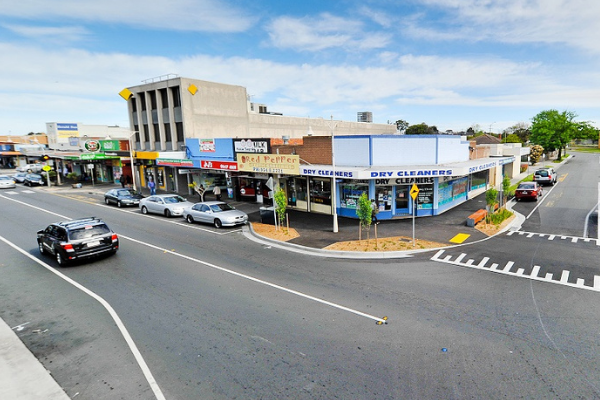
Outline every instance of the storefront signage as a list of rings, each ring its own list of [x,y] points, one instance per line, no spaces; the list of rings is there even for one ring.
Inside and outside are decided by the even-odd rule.
[[[402,177],[408,177],[431,176],[449,176],[453,175],[453,169],[431,169],[429,170],[411,170],[389,171],[372,171],[370,174],[372,178],[381,177],[391,177],[395,176]]]
[[[401,184],[430,184],[434,183],[434,178],[424,177],[426,178],[408,178],[386,179],[376,179],[375,182],[376,185],[380,185]]]
[[[65,159],[84,160],[100,160],[111,159],[120,158],[117,156],[110,156],[103,153],[84,153],[77,157],[65,157]]]
[[[472,167],[470,167],[468,172],[471,173],[486,170],[497,166],[497,161],[492,161],[494,162],[490,162],[476,166]]]
[[[100,142],[97,140],[87,140],[84,145],[84,146],[87,151],[94,152],[98,152],[100,149]]]
[[[67,139],[65,138],[74,137],[79,137],[78,124],[76,123],[57,123],[56,125],[56,129],[58,138]]]
[[[157,158],[156,161],[156,165],[161,166],[183,167],[193,167],[193,161],[188,159],[171,159]]]
[[[250,154],[238,154],[237,159],[238,169],[242,171],[262,173],[273,173],[280,174],[299,175],[299,155],[258,154],[254,155]]]
[[[214,139],[199,139],[200,152],[216,152],[216,148],[215,144]]]
[[[118,140],[99,140],[100,146],[100,150],[103,151],[112,151],[127,150],[125,149],[121,149],[120,141]]]
[[[325,177],[333,177],[333,170],[323,169],[318,169],[307,167],[302,167],[300,171],[300,175],[320,176]],[[335,176],[341,178],[352,178],[356,176],[354,171],[336,170]]]
[[[265,154],[270,153],[270,139],[233,139],[234,153],[263,153]]]
[[[201,160],[201,168],[204,169],[225,170],[232,171],[237,171],[238,169],[238,164],[235,162],[231,162],[207,160]]]

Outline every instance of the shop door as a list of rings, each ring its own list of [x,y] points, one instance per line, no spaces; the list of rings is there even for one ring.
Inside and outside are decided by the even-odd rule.
[[[396,186],[395,211],[395,215],[401,215],[403,214],[408,215],[412,215],[411,210],[410,195],[409,190],[410,192],[410,186],[406,185],[407,186],[401,185],[403,186]]]

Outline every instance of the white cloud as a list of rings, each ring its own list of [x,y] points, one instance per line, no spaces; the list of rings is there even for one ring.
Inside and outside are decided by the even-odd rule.
[[[256,22],[254,18],[249,16],[228,2],[215,0],[181,0],[159,1],[135,0],[63,0],[59,1],[41,0],[21,0],[12,2],[4,1],[0,10],[0,15],[24,19],[47,20],[79,23],[84,22],[104,22],[112,24],[120,24],[144,27],[154,29],[166,29],[180,31],[226,32],[243,32]]]
[[[363,24],[359,21],[337,17],[325,12],[317,17],[294,18],[290,17],[279,17],[272,21],[267,27],[268,32],[272,45],[278,48],[289,49],[300,51],[319,51],[331,48],[360,49],[366,49],[383,48],[389,44],[390,38],[388,34],[376,32],[372,33],[363,31]]]
[[[58,27],[46,26],[31,26],[11,24],[3,24],[2,27],[19,35],[42,42],[58,42],[62,44],[70,42],[76,42],[81,40],[89,35],[89,31],[83,27],[77,26]]]
[[[415,34],[442,39],[456,39],[460,37],[470,40],[484,40],[511,43],[536,43],[563,44],[600,53],[600,26],[597,22],[600,18],[600,3],[587,0],[496,0],[492,1],[470,0],[420,0],[424,5],[432,7],[432,12],[438,12],[443,8],[454,13],[437,22],[446,28],[421,26],[416,20],[410,23]]]
[[[144,79],[170,73],[192,78],[244,86],[257,102],[266,102],[270,110],[283,112],[289,115],[318,117],[332,113],[337,116],[346,113],[348,119],[353,120],[356,112],[366,109],[381,110],[379,115],[398,115],[403,108],[419,105],[433,107],[442,105],[483,107],[502,115],[501,107],[567,108],[572,109],[600,107],[600,89],[588,88],[586,78],[572,79],[568,85],[562,83],[562,76],[552,77],[538,64],[520,63],[498,58],[483,58],[463,59],[448,57],[386,54],[386,65],[374,67],[320,64],[294,65],[260,59],[199,55],[175,59],[159,56],[140,56],[117,53],[103,53],[80,50],[57,50],[0,43],[0,54],[11,54],[11,62],[0,63],[0,119],[16,126],[26,127],[22,133],[44,129],[44,122],[64,120],[95,124],[127,124],[126,103],[116,94],[125,87],[137,85]],[[438,122],[439,128],[447,126]],[[579,87],[574,81],[583,82]]]

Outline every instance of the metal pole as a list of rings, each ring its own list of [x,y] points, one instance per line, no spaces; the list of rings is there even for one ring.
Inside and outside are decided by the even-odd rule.
[[[331,203],[332,201],[333,226],[333,233],[338,233],[339,229],[338,224],[337,207],[336,168],[335,160],[334,139],[335,135],[334,134],[335,126],[333,123],[333,117],[331,115],[331,137],[332,159],[332,168],[333,174]]]
[[[137,191],[136,181],[135,177],[134,156],[133,157],[134,152],[132,144],[132,136],[136,134],[137,130],[129,135],[129,142],[130,160],[131,172],[132,176],[133,190]]]
[[[412,226],[412,231],[413,247],[415,247],[415,223],[416,205],[416,197],[413,201],[413,207]]]

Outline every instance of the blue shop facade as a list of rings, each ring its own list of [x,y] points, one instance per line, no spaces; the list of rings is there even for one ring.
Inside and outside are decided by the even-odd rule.
[[[359,196],[364,192],[376,202],[379,211],[378,219],[383,220],[415,215],[420,216],[433,216],[438,215],[484,192],[492,185],[501,182],[503,166],[515,162],[515,157],[493,157],[469,160],[470,150],[469,143],[458,136],[443,135],[427,136],[386,135],[352,136],[335,137],[334,146],[334,165],[303,165],[300,169],[301,179],[331,178],[335,175],[336,206],[338,215],[350,218],[356,218],[356,208]],[[328,198],[318,191],[310,190],[307,195]],[[413,200],[410,191],[414,184],[419,191]],[[308,203],[315,203],[309,199]]]

